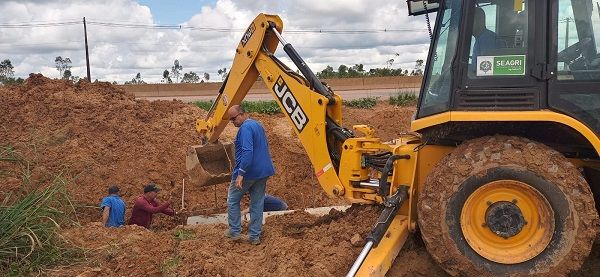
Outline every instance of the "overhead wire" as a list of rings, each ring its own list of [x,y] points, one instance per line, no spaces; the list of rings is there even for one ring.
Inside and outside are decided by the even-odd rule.
[[[170,30],[188,30],[235,33],[239,32],[243,32],[246,30],[241,28],[221,27],[192,26],[188,25],[167,25],[151,24],[124,22],[112,22],[92,20],[88,20],[85,22],[89,25],[117,28],[159,29]],[[400,28],[392,29],[385,28],[381,29],[292,29],[286,30],[286,33],[302,34],[303,33],[317,33],[340,34],[360,34],[383,33],[408,32],[427,32],[427,29],[415,28]],[[17,23],[0,23],[0,28],[33,28],[66,26],[82,24],[82,21],[76,20],[69,20],[71,21],[55,22],[39,22]]]
[[[67,26],[72,25],[79,25],[83,23],[80,21],[66,21],[64,22],[59,22],[37,23],[0,23],[0,28],[4,28],[8,29],[13,28],[30,28],[51,27]]]

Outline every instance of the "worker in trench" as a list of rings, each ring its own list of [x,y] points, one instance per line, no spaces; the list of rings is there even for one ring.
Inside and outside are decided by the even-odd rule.
[[[125,223],[125,213],[126,207],[125,203],[121,198],[119,194],[120,190],[119,186],[113,185],[108,188],[108,196],[104,197],[100,205],[100,209],[102,213],[102,222],[105,227],[122,227]]]
[[[274,195],[265,194],[263,209],[263,212],[279,211],[283,211],[288,209],[288,205],[283,199],[273,196]],[[249,213],[249,208],[247,208],[242,211],[243,216]]]
[[[174,211],[171,207],[169,202],[159,203],[156,199],[158,192],[159,194],[160,189],[157,185],[153,183],[148,183],[144,188],[144,194],[140,195],[136,200],[134,204],[130,218],[128,224],[133,226],[133,224],[147,228],[149,228],[153,218],[153,214],[158,213],[162,213],[171,216],[175,215]]]
[[[228,117],[235,127],[239,128],[234,142],[235,146],[235,166],[232,173],[232,177],[228,191],[227,202],[228,223],[229,227],[225,232],[225,236],[232,240],[237,241],[241,239],[241,219],[240,202],[245,193],[249,193],[250,199],[250,220],[248,229],[249,237],[247,241],[254,245],[260,244],[260,237],[262,229],[264,202],[267,179],[275,173],[269,149],[268,141],[264,129],[261,124],[249,117],[249,116],[240,105],[234,105],[227,112]]]

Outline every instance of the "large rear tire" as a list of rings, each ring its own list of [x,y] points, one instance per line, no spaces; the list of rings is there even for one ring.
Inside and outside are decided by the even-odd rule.
[[[451,275],[511,275],[554,274],[561,276],[579,268],[590,252],[597,230],[598,216],[589,186],[576,167],[558,152],[542,144],[518,137],[495,136],[481,138],[466,142],[439,162],[427,178],[418,200],[419,225],[426,247],[435,260]]]

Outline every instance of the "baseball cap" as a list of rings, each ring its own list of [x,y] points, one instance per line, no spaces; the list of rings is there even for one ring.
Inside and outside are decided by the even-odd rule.
[[[144,193],[150,192],[152,191],[159,192],[160,190],[160,189],[157,185],[153,183],[151,183],[147,184],[144,188]]]

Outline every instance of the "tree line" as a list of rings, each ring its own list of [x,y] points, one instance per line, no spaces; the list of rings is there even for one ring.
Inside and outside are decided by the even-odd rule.
[[[336,78],[347,78],[370,77],[406,76],[419,76],[423,75],[423,71],[424,61],[420,59],[415,61],[415,67],[409,71],[408,69],[396,68],[392,67],[394,60],[391,59],[387,61],[386,67],[380,68],[373,68],[367,71],[364,68],[364,64],[356,64],[353,66],[348,66],[341,63],[336,72],[332,66],[326,66],[326,68],[316,74],[319,78],[327,79]]]
[[[382,68],[374,68],[366,71],[363,64],[356,64],[353,66],[349,66],[342,64],[336,70],[331,66],[326,66],[326,68],[316,74],[319,78],[327,79],[336,78],[378,77],[395,76],[419,76],[423,74],[423,60],[416,60],[414,68],[409,71],[408,69],[392,68],[394,59],[391,59],[386,62],[386,66]],[[210,74],[205,72],[201,75],[193,71],[183,72],[183,67],[179,60],[175,59],[172,67],[163,71],[161,82],[169,84],[176,83],[201,83],[210,81]],[[71,67],[72,61],[67,57],[56,56],[54,63],[61,79],[71,80],[77,83],[81,78],[72,74]],[[0,83],[7,85],[12,84],[19,84],[24,82],[24,78],[14,78],[14,67],[9,59],[5,59],[0,64]],[[129,81],[125,81],[124,84],[146,84],[139,72]],[[227,68],[221,68],[216,71],[222,81],[228,75]],[[115,80],[112,84],[118,84]]]
[[[0,83],[6,85],[16,84],[20,84],[24,82],[24,79],[20,77],[16,78],[14,76],[14,67],[9,59],[4,59],[0,64]],[[59,76],[61,76],[61,79],[66,79],[74,81],[79,81],[80,77],[72,75],[71,68],[71,62],[70,58],[63,58],[59,56],[55,58],[55,67],[59,72]]]

